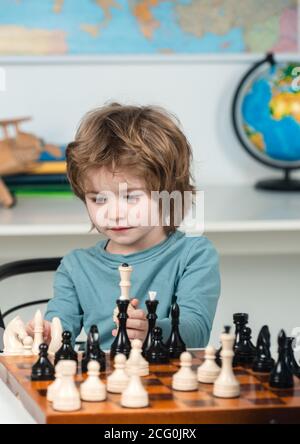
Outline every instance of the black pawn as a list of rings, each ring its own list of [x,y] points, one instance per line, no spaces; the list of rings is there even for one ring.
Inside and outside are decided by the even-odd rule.
[[[33,381],[50,381],[55,379],[54,374],[55,376],[55,371],[54,367],[48,358],[48,345],[44,343],[42,343],[39,347],[40,352],[39,353],[39,357],[38,361],[34,364],[32,368],[31,379]]]
[[[270,375],[269,382],[270,387],[277,388],[286,389],[294,387],[293,374],[291,368],[290,370],[288,351],[289,345],[284,330],[281,330],[278,337],[278,359]]]
[[[253,364],[252,368],[254,372],[269,373],[273,368],[275,363],[271,356],[270,347],[271,344],[270,339],[270,334],[268,326],[264,325],[261,329],[257,338],[256,353]]]
[[[215,363],[216,361],[217,365],[221,367],[222,365],[221,357],[222,345],[216,352]],[[229,326],[224,326],[224,333],[229,334],[231,329],[231,327]]]
[[[85,354],[84,352],[81,365],[82,369],[82,373],[87,372],[87,367],[88,363],[92,360],[96,360],[100,365],[100,371],[105,371],[106,367],[105,353],[101,350],[100,343],[100,338],[98,329],[96,325],[92,325],[87,338],[86,349]]]
[[[116,302],[119,310],[118,316],[119,322],[119,326],[116,338],[115,339],[111,346],[110,356],[112,360],[116,354],[120,353],[125,354],[128,359],[131,348],[131,344],[127,334],[126,325],[127,320],[128,316],[127,311],[129,303],[129,300],[122,300],[118,299]]]
[[[295,339],[294,337],[287,337],[287,342],[288,352],[287,350],[288,356],[288,361],[293,374],[295,376],[298,378],[300,378],[300,367],[297,362],[294,355],[293,344],[293,343]]]
[[[255,346],[251,343],[251,329],[245,325],[240,333],[239,343],[238,343],[236,348],[234,348],[234,353],[233,366],[252,364],[255,358],[256,354],[256,350]]]
[[[76,361],[77,364],[78,360],[78,356],[76,352],[73,348],[71,343],[72,333],[68,331],[64,331],[62,334],[62,345],[60,349],[56,352],[55,357],[54,364],[56,365],[58,361],[63,360],[72,360]]]
[[[169,352],[169,357],[171,358],[178,359],[182,352],[186,351],[186,346],[184,342],[181,337],[179,330],[179,323],[180,310],[178,305],[176,301],[171,307],[172,327],[170,336],[166,343],[166,346]]]
[[[152,342],[153,332],[154,327],[156,322],[157,316],[156,312],[159,301],[157,300],[146,300],[146,304],[148,313],[147,315],[148,323],[148,331],[145,339],[143,345],[143,354],[144,358],[147,351],[150,347]]]
[[[153,336],[151,345],[147,351],[146,350],[145,356],[146,360],[150,363],[154,363],[159,364],[168,363],[169,361],[169,356],[168,350],[164,344],[163,345],[162,333],[162,329],[159,327],[155,327],[153,331]]]

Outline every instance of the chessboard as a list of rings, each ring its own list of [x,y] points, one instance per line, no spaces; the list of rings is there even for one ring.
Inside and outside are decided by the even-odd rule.
[[[58,412],[52,409],[52,405],[46,400],[47,386],[52,382],[34,382],[30,380],[31,368],[37,357],[27,357],[0,356],[0,377],[8,386],[38,423],[59,424],[89,423],[100,424],[171,424],[254,423],[300,423],[300,380],[296,378],[294,388],[287,390],[282,390],[271,389],[268,384],[269,375],[254,373],[250,368],[238,367],[233,370],[241,385],[241,397],[233,399],[224,399],[213,397],[213,385],[199,383],[197,391],[189,392],[183,392],[172,390],[171,384],[172,376],[179,368],[179,360],[173,360],[170,364],[156,365],[150,365],[150,375],[142,378],[143,383],[149,394],[150,403],[149,407],[140,409],[125,408],[120,406],[120,395],[108,393],[106,401],[100,402],[83,402],[80,410],[72,412]],[[194,371],[203,361],[203,351],[192,349]],[[107,354],[107,370],[101,374],[101,379],[105,383],[107,375],[112,372],[112,365]],[[76,384],[79,384],[86,378],[79,373],[76,377]]]

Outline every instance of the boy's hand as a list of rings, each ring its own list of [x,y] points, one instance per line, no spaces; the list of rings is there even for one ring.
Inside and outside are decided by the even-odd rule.
[[[128,317],[126,325],[127,329],[127,333],[130,340],[135,339],[139,339],[143,342],[147,334],[148,328],[148,323],[145,312],[141,309],[136,308],[139,302],[138,299],[131,299],[131,305],[136,309],[128,311]],[[112,335],[115,336],[117,335],[117,329],[112,330]]]
[[[51,341],[51,323],[48,321],[44,320],[43,325],[44,329],[43,334],[44,341],[49,345],[49,344]],[[26,326],[26,328],[27,334],[33,338],[34,336],[34,320],[31,320]]]

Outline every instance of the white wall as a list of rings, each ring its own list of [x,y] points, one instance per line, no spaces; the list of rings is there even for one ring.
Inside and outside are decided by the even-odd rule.
[[[85,112],[110,100],[139,104],[159,104],[174,112],[180,119],[194,150],[194,165],[197,182],[202,185],[217,183],[253,183],[258,179],[281,174],[257,163],[239,146],[231,127],[230,108],[233,95],[240,78],[254,61],[262,56],[200,57],[156,59],[152,62],[146,58],[142,61],[135,59],[127,61],[90,59],[90,62],[76,61],[47,63],[14,63],[0,58],[0,67],[4,68],[6,73],[6,92],[0,92],[0,118],[30,115],[35,119],[24,127],[55,143],[65,143],[73,138],[77,124]]]

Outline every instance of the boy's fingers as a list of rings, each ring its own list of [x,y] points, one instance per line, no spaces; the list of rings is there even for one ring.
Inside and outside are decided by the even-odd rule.
[[[147,323],[145,320],[139,319],[133,319],[129,318],[127,321],[126,325],[127,329],[134,329],[144,331],[147,329]]]
[[[130,302],[133,307],[136,308],[137,308],[138,304],[139,304],[139,300],[137,298],[133,298]]]
[[[131,319],[145,319],[146,321],[146,315],[142,309],[137,309],[135,310],[130,312],[130,314],[128,311],[128,316],[129,316],[128,320]]]

